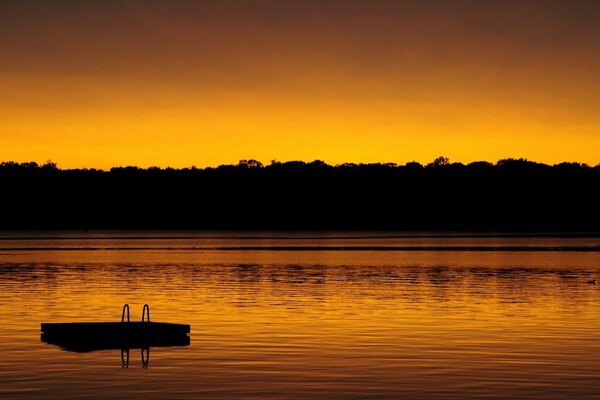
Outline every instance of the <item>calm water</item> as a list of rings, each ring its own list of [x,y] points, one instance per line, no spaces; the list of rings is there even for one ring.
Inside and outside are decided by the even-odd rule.
[[[385,234],[200,234],[180,233],[28,234],[0,235],[0,399],[37,398],[49,399],[92,398],[196,399],[201,398],[248,399],[479,398],[600,399],[600,285],[587,284],[588,279],[600,279],[600,242],[599,238],[419,237]],[[143,303],[151,304],[152,320],[192,324],[191,346],[150,349],[148,368],[142,368],[141,350],[131,350],[129,368],[123,368],[119,349],[75,354],[40,341],[40,322],[119,321],[123,303],[132,305],[132,318],[139,321]]]

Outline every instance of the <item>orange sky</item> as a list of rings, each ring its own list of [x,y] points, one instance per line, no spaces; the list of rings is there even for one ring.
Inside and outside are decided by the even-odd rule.
[[[399,1],[311,0],[125,1],[23,0],[0,3],[0,160],[35,161],[55,160],[61,167],[109,167],[117,165],[209,166],[255,157],[263,162],[320,159],[330,162],[428,162],[442,154],[454,161],[495,160],[507,157],[523,157],[542,162],[576,161],[600,164],[600,3],[594,0],[536,1]]]

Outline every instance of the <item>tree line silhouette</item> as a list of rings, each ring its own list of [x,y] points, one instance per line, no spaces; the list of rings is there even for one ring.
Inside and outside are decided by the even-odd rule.
[[[0,229],[11,230],[40,229],[89,229],[324,230],[447,230],[600,232],[600,165],[594,167],[578,163],[562,163],[551,166],[522,159],[505,159],[497,162],[452,163],[443,156],[426,165],[413,162],[402,165],[390,163],[328,165],[322,161],[305,162],[299,161],[262,163],[256,160],[242,160],[236,165],[223,165],[213,168],[159,168],[117,167],[106,171],[95,169],[59,169],[52,161],[45,164],[0,162]]]

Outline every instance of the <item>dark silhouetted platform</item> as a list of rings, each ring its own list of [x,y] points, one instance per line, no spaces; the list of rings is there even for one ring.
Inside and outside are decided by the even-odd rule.
[[[123,349],[176,346],[185,346],[190,344],[189,332],[190,334],[190,325],[182,324],[155,322],[149,322],[149,308],[145,305],[144,310],[148,310],[148,320],[144,322],[144,313],[141,322],[129,322],[129,308],[126,304],[123,310],[122,322],[87,322],[65,323],[41,323],[41,329],[42,333],[41,340],[47,343],[56,345],[66,350],[80,352],[109,349]],[[127,321],[123,318],[127,309]]]

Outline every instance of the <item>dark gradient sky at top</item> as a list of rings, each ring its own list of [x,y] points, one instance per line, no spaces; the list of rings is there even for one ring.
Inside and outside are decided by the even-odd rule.
[[[324,160],[329,162],[416,161],[426,162],[443,153],[455,161],[494,160],[505,157],[523,157],[551,163],[563,160],[600,163],[600,2],[592,0],[540,1],[259,1],[111,1],[4,1],[0,2],[0,160],[41,161],[51,158],[64,167],[106,167],[125,164],[173,166],[206,165],[234,162],[242,158]]]

